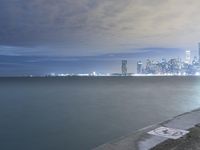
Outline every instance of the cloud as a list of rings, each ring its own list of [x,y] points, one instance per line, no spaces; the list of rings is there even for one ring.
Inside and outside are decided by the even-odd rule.
[[[191,1],[185,0],[150,0],[91,0],[36,0],[32,1],[22,0],[0,0],[0,44],[12,46],[25,47],[25,49],[21,50],[19,48],[15,50],[7,49],[3,54],[38,55],[62,55],[69,56],[74,55],[78,56],[91,55],[98,55],[106,53],[118,53],[126,51],[130,49],[134,52],[140,50],[146,47],[162,47],[166,48],[170,47],[189,48],[195,50],[196,44],[200,38],[200,19],[199,15],[200,1],[196,0]]]

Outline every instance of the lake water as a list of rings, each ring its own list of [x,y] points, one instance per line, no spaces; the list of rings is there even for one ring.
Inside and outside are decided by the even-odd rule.
[[[160,122],[182,113],[187,112],[200,107],[200,77],[67,77],[63,78],[0,78],[0,150],[87,150],[124,135],[126,135],[146,126]]]

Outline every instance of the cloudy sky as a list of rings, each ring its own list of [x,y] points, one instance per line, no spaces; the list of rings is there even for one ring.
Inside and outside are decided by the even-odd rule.
[[[197,44],[200,40],[200,0],[194,0],[191,1],[187,0],[30,0],[0,0],[0,53],[1,57],[0,64],[0,74],[10,74],[17,72],[26,74],[30,73],[31,69],[38,73],[42,73],[36,69],[38,64],[43,67],[41,70],[48,68],[45,73],[49,71],[58,71],[55,69],[61,67],[59,71],[81,72],[94,70],[96,68],[103,68],[103,66],[99,67],[100,61],[119,60],[123,58],[131,59],[135,60],[150,57],[160,58],[164,56],[183,57],[185,49],[190,49],[193,55],[197,55]],[[90,64],[93,60],[93,67],[90,65],[85,65],[84,69],[79,65],[83,63]],[[107,70],[117,71],[116,67],[112,66]]]

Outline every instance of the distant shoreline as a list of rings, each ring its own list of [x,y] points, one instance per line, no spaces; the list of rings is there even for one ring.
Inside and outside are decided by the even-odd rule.
[[[76,77],[81,78],[107,78],[112,77],[123,78],[127,78],[142,77],[200,77],[200,75],[141,75],[125,76],[79,76],[74,75],[72,76],[0,76],[0,78],[72,78]]]

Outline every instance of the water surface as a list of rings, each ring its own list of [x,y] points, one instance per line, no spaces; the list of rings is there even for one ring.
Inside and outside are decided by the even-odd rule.
[[[200,107],[200,77],[108,77],[67,77],[65,78],[0,78],[0,150],[13,150],[17,149],[22,150],[87,150],[124,135],[128,134],[146,126],[165,120],[177,115]]]

